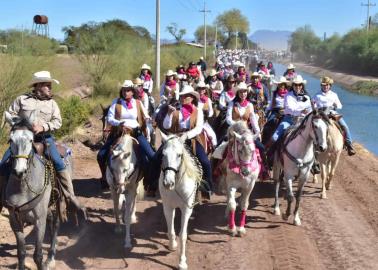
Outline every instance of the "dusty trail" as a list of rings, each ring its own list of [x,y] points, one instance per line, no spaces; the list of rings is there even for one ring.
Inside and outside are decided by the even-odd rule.
[[[320,184],[307,183],[301,209],[302,227],[296,227],[271,214],[273,202],[273,185],[271,181],[258,182],[252,195],[246,225],[248,234],[242,238],[233,238],[227,234],[226,222],[224,218],[225,196],[214,196],[210,203],[198,205],[189,224],[189,233],[187,247],[187,256],[190,269],[360,269],[377,269],[378,261],[378,212],[377,208],[378,186],[378,159],[359,146],[357,156],[349,157],[343,154],[337,172],[333,190],[328,192],[328,199],[320,200]],[[79,143],[72,146],[75,152],[75,189],[80,199],[88,209],[90,221],[80,227],[76,227],[71,223],[64,224],[60,232],[57,256],[57,269],[176,269],[178,262],[178,252],[169,252],[167,247],[166,226],[160,200],[152,201],[141,201],[137,203],[137,224],[132,225],[132,233],[134,248],[130,251],[123,250],[123,235],[114,234],[114,222],[109,192],[102,192],[97,181],[100,173],[95,160],[96,153]],[[14,268],[16,261],[16,243],[4,211],[0,221],[0,269]],[[32,265],[32,238],[28,236],[28,260]],[[286,207],[286,202],[281,199],[281,211]],[[177,215],[176,232],[180,229]],[[31,228],[25,230],[30,233]]]

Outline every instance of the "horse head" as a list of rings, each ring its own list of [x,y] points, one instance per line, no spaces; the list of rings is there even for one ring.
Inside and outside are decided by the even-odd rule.
[[[240,161],[244,162],[248,162],[253,159],[252,158],[255,148],[254,140],[258,137],[258,134],[254,135],[248,130],[246,130],[246,131],[240,134],[234,131],[233,130],[234,137],[234,141],[233,150],[235,155]]]
[[[324,113],[320,112],[317,110],[313,110],[311,122],[313,132],[309,133],[314,142],[315,148],[321,152],[322,152],[326,151],[327,147],[327,133],[328,129],[327,120],[329,121],[324,114]]]
[[[179,137],[174,135],[170,135],[165,138],[164,148],[162,153],[163,157],[162,159],[163,181],[163,186],[169,190],[173,190],[175,188],[176,178],[180,170],[184,154],[185,154],[184,146],[182,142],[180,142]]]
[[[24,118],[19,116],[14,116],[7,112],[5,112],[5,118],[8,123],[12,126],[9,143],[10,143],[10,149],[12,157],[14,160],[13,165],[13,169],[17,176],[23,176],[27,170],[28,166],[28,161],[31,155],[33,144],[34,135],[32,131],[31,132],[32,124],[35,119],[35,111],[33,111],[28,118]]]
[[[133,142],[136,141],[134,138],[127,134],[126,134],[121,137],[116,145],[112,149],[110,153],[110,161],[108,166],[113,177],[114,185],[118,188],[120,192],[124,192],[126,182],[136,169],[136,157],[133,148]]]

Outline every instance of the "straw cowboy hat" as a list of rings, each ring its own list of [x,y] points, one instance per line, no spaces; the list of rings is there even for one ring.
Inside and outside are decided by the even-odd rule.
[[[301,75],[298,75],[294,77],[292,83],[295,84],[301,84],[305,85],[307,82],[307,81],[303,79]]]
[[[174,76],[178,73],[173,72],[172,70],[168,70],[166,74],[164,75],[167,76]]]
[[[119,86],[122,88],[133,88],[134,86],[133,82],[130,80],[126,80],[123,82],[124,83]]]
[[[295,69],[295,66],[291,63],[287,66],[287,70],[294,69]]]
[[[287,86],[291,84],[291,83],[290,81],[285,78],[287,77],[281,76],[279,81],[273,81],[273,83],[278,85],[282,84],[286,84]],[[299,74],[298,76],[300,76]]]
[[[236,89],[236,93],[241,90],[247,90],[249,93],[250,89],[245,82],[241,82],[237,85]]]
[[[210,70],[209,76],[212,76],[210,77],[217,75],[218,73],[215,69],[211,69],[211,72]]]
[[[187,95],[189,94],[196,98],[198,101],[200,97],[198,92],[195,91],[192,86],[188,85],[184,85],[183,89],[182,90],[179,94],[179,96]]]
[[[324,76],[326,77],[322,77],[320,81],[321,81],[321,85],[328,85],[326,84],[332,85],[334,83],[333,79],[330,78],[330,77]]]
[[[132,81],[134,86],[140,86],[145,82],[143,80],[138,77],[136,78]]]
[[[143,64],[140,69],[142,70],[146,69],[147,70],[151,70],[151,67],[148,65],[147,64]]]
[[[54,82],[57,84],[59,84],[59,81],[55,79],[51,78],[51,75],[49,71],[41,71],[34,73],[32,79],[29,84],[29,85],[31,88],[34,84],[46,82]]]
[[[261,80],[262,76],[260,73],[259,73],[255,71],[256,72],[253,72],[250,76],[251,78],[255,77],[259,77]]]

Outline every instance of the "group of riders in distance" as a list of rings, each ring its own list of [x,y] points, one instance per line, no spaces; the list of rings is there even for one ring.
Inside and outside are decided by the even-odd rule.
[[[289,64],[283,76],[277,76],[272,62],[257,61],[257,54],[246,50],[218,50],[216,57],[216,64],[209,70],[202,56],[197,62],[177,66],[175,70],[168,70],[160,89],[160,99],[158,104],[152,95],[154,87],[151,66],[142,64],[138,78],[125,80],[119,87],[118,95],[105,111],[103,127],[104,143],[98,153],[97,160],[102,173],[101,188],[111,188],[117,222],[119,209],[126,207],[125,222],[129,225],[135,218],[135,197],[137,192],[138,181],[142,179],[146,196],[155,197],[159,189],[164,204],[169,199],[163,188],[176,191],[185,206],[171,204],[171,208],[188,209],[188,219],[197,200],[210,200],[213,193],[227,191],[229,228],[234,235],[235,231],[234,219],[236,202],[232,202],[236,190],[247,191],[240,204],[241,210],[240,233],[244,233],[245,218],[249,197],[256,179],[270,179],[276,162],[282,163],[280,176],[288,177],[284,155],[295,163],[299,170],[294,176],[300,178],[302,173],[307,177],[310,170],[315,175],[321,171],[316,157],[326,149],[321,132],[322,124],[317,122],[319,117],[328,123],[329,119],[334,119],[344,139],[344,147],[350,156],[355,154],[349,129],[343,117],[336,111],[343,108],[337,94],[332,90],[333,80],[329,77],[321,77],[318,93],[311,98],[306,90],[306,80],[296,72],[294,64]],[[30,84],[31,91],[16,98],[5,113],[6,120],[11,125],[10,146],[1,160],[0,173],[1,208],[5,205],[10,211],[11,226],[20,245],[24,245],[22,230],[24,223],[46,225],[46,218],[57,228],[59,222],[67,220],[66,208],[75,210],[86,218],[87,211],[75,196],[72,182],[71,149],[56,143],[52,133],[63,125],[59,108],[52,96],[52,83],[60,84],[48,71],[40,71],[33,74]],[[310,161],[301,160],[300,152],[290,148],[290,141],[296,140],[296,135],[306,136],[307,125],[310,129],[306,151],[311,149]],[[177,179],[191,178],[197,178],[186,197],[179,189]],[[256,178],[245,187],[241,184],[234,185],[226,180],[231,172],[238,181],[245,181],[256,172]],[[38,244],[33,258],[37,265],[42,265],[42,251]],[[170,247],[175,248],[174,231],[169,225]],[[18,247],[19,265],[22,269],[25,251]],[[180,261],[180,268],[186,268],[185,255],[182,250]],[[127,226],[125,247],[131,247],[129,231]],[[53,262],[55,254],[54,242],[48,260]],[[161,134],[161,144],[157,145],[157,129]],[[171,218],[168,207],[164,206],[164,215]],[[39,238],[43,237],[45,229],[40,227]],[[302,172],[307,163],[311,165],[308,171]],[[180,164],[172,165],[176,160],[181,160]]]

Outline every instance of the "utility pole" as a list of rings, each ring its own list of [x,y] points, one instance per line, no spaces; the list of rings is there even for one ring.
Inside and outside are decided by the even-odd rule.
[[[216,57],[217,49],[217,23],[215,26],[215,34],[214,47],[215,55]]]
[[[361,3],[361,6],[366,6],[367,8],[367,15],[366,26],[366,30],[369,31],[370,25],[370,7],[372,6],[376,6],[376,4],[374,3],[370,3],[370,0],[368,0],[368,3],[366,4]]]
[[[203,12],[204,16],[204,58],[206,61],[206,42],[207,44],[206,37],[207,33],[206,32],[206,13],[211,12],[211,10],[206,10],[206,0],[204,0],[204,8],[203,10],[199,10],[199,12]]]
[[[155,89],[159,89],[160,87],[160,0],[156,0],[156,49],[155,76]]]
[[[238,40],[237,37],[238,33],[236,30],[235,37],[235,49],[237,49],[238,44]]]

